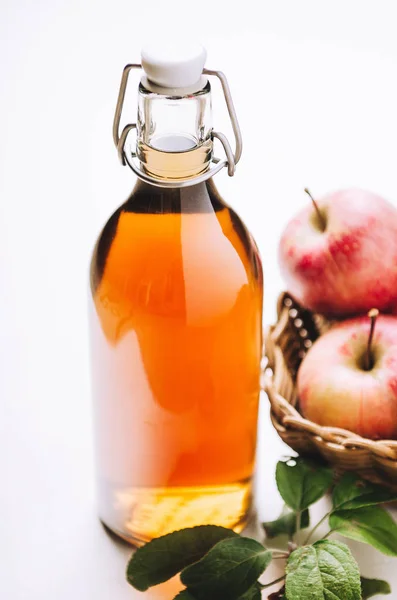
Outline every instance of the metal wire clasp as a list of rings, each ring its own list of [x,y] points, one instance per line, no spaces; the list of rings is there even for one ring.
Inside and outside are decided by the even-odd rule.
[[[220,132],[212,131],[212,137],[220,141],[225,151],[226,159],[213,157],[211,166],[208,170],[197,177],[186,180],[163,180],[154,178],[142,170],[134,152],[126,152],[125,147],[128,136],[132,130],[137,128],[136,123],[128,124],[120,131],[120,124],[128,81],[131,70],[143,68],[140,64],[128,64],[123,71],[116,108],[113,123],[113,139],[122,165],[128,164],[138,177],[149,183],[161,187],[182,187],[194,185],[210,178],[224,167],[228,167],[228,176],[234,176],[235,168],[240,159],[242,151],[242,137],[228,82],[223,72],[206,69],[202,70],[204,75],[217,77],[221,83],[235,139],[235,148],[234,153],[226,136]]]

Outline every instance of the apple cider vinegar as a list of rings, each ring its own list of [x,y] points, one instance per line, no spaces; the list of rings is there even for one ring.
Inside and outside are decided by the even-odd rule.
[[[262,338],[262,269],[256,245],[239,217],[221,198],[210,176],[201,180],[198,176],[208,170],[212,152],[211,129],[208,125],[210,88],[207,80],[199,82],[198,92],[188,94],[193,120],[179,124],[176,115],[179,101],[187,99],[183,91],[172,101],[149,82],[140,86],[144,107],[138,114],[138,156],[142,173],[130,197],[109,219],[96,243],[91,264],[91,332],[93,387],[100,519],[117,534],[137,545],[163,534],[184,527],[210,523],[241,530],[249,517],[252,497],[252,479],[254,470]],[[154,131],[153,103],[173,105],[174,131]],[[157,113],[156,124],[170,128],[170,120],[160,121]],[[152,125],[151,138],[146,140],[148,118]],[[200,79],[203,62],[195,79]],[[149,79],[150,66],[144,64]]]
[[[143,144],[138,147],[138,154],[145,172],[158,178],[171,179],[189,179],[201,174],[207,169],[211,159],[212,149],[212,140],[208,140],[200,146],[180,151],[161,151]],[[190,139],[183,144],[189,146]],[[167,145],[167,141],[162,140],[163,145]],[[168,141],[169,146],[171,141]]]

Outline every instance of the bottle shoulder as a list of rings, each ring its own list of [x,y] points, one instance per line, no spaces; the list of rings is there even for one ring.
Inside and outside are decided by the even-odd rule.
[[[138,214],[186,214],[209,213],[216,212],[228,206],[218,191],[212,179],[197,185],[178,188],[166,188],[153,186],[142,181],[138,180],[131,194],[127,200],[123,205],[123,209],[127,212],[132,212]]]
[[[238,271],[244,265],[245,277],[249,278],[251,270],[256,281],[261,279],[261,268],[259,254],[254,240],[238,214],[222,199],[211,181],[199,187],[172,189],[156,188],[146,185],[137,185],[126,202],[117,209],[106,223],[95,245],[91,265],[91,285],[94,292],[107,272],[107,277],[141,277],[142,273],[155,272],[160,268],[169,273],[172,266],[183,262],[183,268],[178,269],[182,278],[187,270],[197,275],[207,269],[209,273],[216,269]],[[220,274],[219,282],[227,276]]]

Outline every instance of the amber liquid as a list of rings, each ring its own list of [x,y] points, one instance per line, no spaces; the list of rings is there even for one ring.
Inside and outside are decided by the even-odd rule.
[[[192,187],[177,189],[158,188],[139,182],[128,201],[110,218],[97,243],[91,264],[93,384],[96,419],[96,436],[100,518],[115,532],[136,545],[182,527],[211,523],[241,530],[249,517],[255,456],[261,349],[262,311],[262,270],[256,246],[240,219],[220,198],[211,180]]]
[[[155,177],[163,179],[188,179],[198,175],[206,170],[211,159],[212,153],[212,141],[208,140],[199,146],[186,151],[164,152],[142,143],[138,144],[138,156],[142,162],[144,170],[149,174]],[[168,143],[163,141],[164,144]]]

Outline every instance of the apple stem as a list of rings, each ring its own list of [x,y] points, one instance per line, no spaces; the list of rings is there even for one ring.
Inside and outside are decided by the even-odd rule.
[[[305,192],[310,198],[317,215],[322,231],[325,231],[326,227],[326,222],[323,215],[320,210],[318,205],[308,188],[303,189]]]
[[[368,312],[368,316],[370,319],[370,331],[367,345],[366,360],[366,370],[370,370],[373,365],[373,361],[371,349],[377,317],[379,316],[379,309],[373,308]]]

